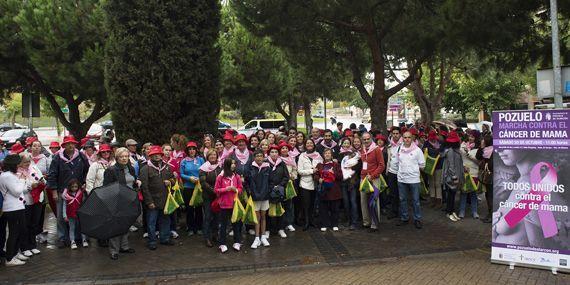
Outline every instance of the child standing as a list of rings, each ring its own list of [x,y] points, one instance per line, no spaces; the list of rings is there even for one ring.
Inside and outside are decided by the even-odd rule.
[[[77,216],[77,212],[83,201],[83,191],[80,187],[80,182],[76,179],[71,179],[68,184],[68,188],[64,189],[63,195],[63,199],[66,201],[63,204],[63,215],[64,219],[69,225],[69,232],[71,244],[71,249],[74,250],[78,248],[76,242],[76,231],[80,228],[79,221]],[[85,248],[89,246],[86,236],[82,234],[82,244]]]

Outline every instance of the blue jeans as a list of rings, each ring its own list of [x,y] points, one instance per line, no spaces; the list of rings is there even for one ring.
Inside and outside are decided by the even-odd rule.
[[[170,241],[170,222],[171,220],[169,215],[164,215],[162,209],[158,209],[148,209],[147,212],[148,237],[148,244],[156,244],[157,239],[155,234],[157,221],[158,220],[159,227],[160,233],[160,242],[163,243]]]
[[[400,202],[400,213],[402,221],[409,221],[408,207],[407,200],[408,200],[409,192],[411,192],[411,196],[414,215],[414,220],[418,221],[421,220],[421,214],[419,194],[420,188],[420,183],[404,183],[398,182],[398,186]]]
[[[80,226],[79,221],[78,219],[70,218],[68,220],[69,225],[69,229],[70,241],[75,241],[76,239],[76,231],[79,230]],[[81,233],[82,241],[86,241],[87,240],[87,236]]]
[[[64,200],[62,196],[62,193],[58,192],[57,209],[56,208],[57,218],[57,232],[58,240],[61,241],[69,241],[69,232],[67,223],[64,218],[63,212]]]
[[[470,199],[471,205],[471,212],[474,217],[478,216],[477,209],[478,205],[478,201],[476,192],[464,193],[462,192],[460,195],[460,209],[459,214],[460,218],[465,216],[466,204],[468,198]]]
[[[346,217],[349,225],[357,226],[359,213],[358,214],[357,195],[357,191],[354,187],[354,184],[349,180],[343,181],[341,185],[342,193],[343,204],[345,212]]]

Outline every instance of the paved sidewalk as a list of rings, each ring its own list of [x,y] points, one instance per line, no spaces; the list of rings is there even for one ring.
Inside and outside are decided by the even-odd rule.
[[[182,236],[173,247],[160,247],[155,251],[147,250],[141,232],[130,234],[131,247],[137,250],[135,254],[121,255],[118,261],[110,261],[107,249],[93,247],[77,250],[40,248],[42,253],[23,266],[14,268],[0,267],[0,284],[31,283],[50,283],[59,284],[69,282],[87,284],[98,284],[132,282],[152,284],[161,280],[176,282],[188,282],[187,278],[197,278],[217,276],[231,276],[239,273],[240,283],[246,283],[249,277],[239,272],[255,272],[270,277],[283,274],[284,283],[294,283],[294,277],[286,274],[306,276],[328,276],[339,279],[335,283],[351,283],[353,278],[360,283],[377,283],[388,277],[402,284],[409,283],[407,277],[419,282],[452,279],[471,273],[488,278],[480,280],[499,281],[501,276],[493,275],[495,271],[519,274],[514,272],[529,272],[542,278],[537,280],[552,280],[559,283],[568,281],[565,274],[550,278],[549,271],[518,268],[512,273],[506,266],[490,264],[488,247],[490,236],[489,225],[469,218],[456,223],[450,222],[441,211],[426,209],[424,213],[424,229],[418,230],[411,225],[400,227],[394,226],[395,220],[382,219],[379,232],[369,233],[364,230],[320,233],[316,228],[307,232],[297,231],[289,234],[288,238],[282,239],[273,234],[270,239],[271,247],[254,250],[248,248],[252,241],[252,236],[245,236],[242,252],[231,251],[221,255],[216,248],[206,248],[202,238],[197,236],[188,237]],[[53,215],[48,222],[52,239],[54,234],[54,220]],[[308,284],[332,279],[310,277]],[[434,254],[453,253],[460,257]],[[295,268],[294,272],[287,273],[287,268]],[[202,283],[208,280],[198,279]],[[374,279],[378,282],[366,282]]]

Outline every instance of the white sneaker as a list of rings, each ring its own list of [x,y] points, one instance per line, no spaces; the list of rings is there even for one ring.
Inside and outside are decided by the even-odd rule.
[[[74,240],[73,242],[72,240],[71,245],[72,246],[70,246],[72,250],[76,250],[78,248]]]
[[[27,257],[21,253],[19,253],[11,260],[17,259],[23,261],[25,261],[29,260],[29,257]]]
[[[286,238],[287,236],[284,230],[279,230],[278,233],[281,238]]]
[[[263,246],[267,247],[271,245],[270,244],[268,240],[267,241],[267,237],[263,236],[261,238],[261,244],[262,242]]]
[[[27,250],[22,253],[22,254],[27,257],[32,257],[33,255],[33,253],[29,250]]]
[[[179,234],[175,231],[171,231],[171,236],[173,239],[177,239],[179,238]]]
[[[248,232],[250,235],[255,236],[256,234],[255,230],[254,229],[250,229]]]
[[[454,211],[452,214],[457,221],[458,219],[458,221],[462,219],[459,217],[458,216]]]
[[[234,236],[234,231],[233,230],[229,232],[229,236]]]
[[[89,244],[87,240],[84,240],[82,243],[83,248],[88,248],[89,246]]]
[[[237,243],[234,243],[233,245],[233,249],[236,251],[240,251],[241,247],[241,244]]]
[[[289,232],[294,232],[295,230],[295,229],[292,225],[288,225],[287,228],[287,230],[291,231]]]
[[[448,217],[451,221],[456,222],[459,220],[457,219],[451,214],[449,214]]]
[[[158,237],[159,237],[160,232],[159,231],[155,231],[155,236]]]
[[[252,249],[257,249],[261,244],[260,238],[258,237],[257,236],[251,246]]]
[[[148,233],[146,232],[143,234],[143,238],[148,238]]]
[[[226,245],[220,245],[219,248],[221,252],[221,253],[225,253],[228,249]]]
[[[17,266],[26,264],[26,262],[19,259],[15,257],[10,261],[5,263],[6,266],[9,267]]]
[[[266,232],[262,235],[264,236],[268,239],[270,235],[270,231],[264,231]]]
[[[132,232],[137,232],[138,230],[138,228],[137,227],[133,225],[134,226],[130,226],[129,231]]]
[[[42,253],[41,252],[41,251],[35,248],[30,251],[35,255]]]
[[[333,231],[339,231],[339,228],[337,227],[333,227]]]
[[[324,227],[320,229],[322,232],[326,232],[328,230],[326,229],[328,228]]]

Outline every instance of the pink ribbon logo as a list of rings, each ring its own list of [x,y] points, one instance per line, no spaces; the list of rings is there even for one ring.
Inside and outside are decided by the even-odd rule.
[[[550,163],[540,162],[533,167],[530,174],[530,179],[531,185],[542,184],[557,184],[557,174],[554,168]],[[552,212],[545,210],[538,210],[538,214],[544,237],[547,238],[554,236],[558,233],[557,225]],[[529,203],[537,203],[537,201],[529,200],[523,200],[518,203],[526,205],[524,209],[513,208],[505,215],[505,220],[511,228],[515,227],[531,211],[528,206]],[[530,194],[539,195],[541,198],[538,204],[543,204],[548,205],[550,201],[545,201],[544,197],[548,195],[548,192],[540,191],[535,190],[533,185]],[[541,177],[540,171],[543,166],[547,166],[548,171],[544,178]]]

